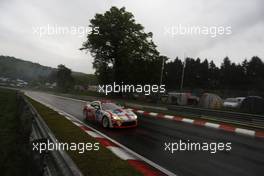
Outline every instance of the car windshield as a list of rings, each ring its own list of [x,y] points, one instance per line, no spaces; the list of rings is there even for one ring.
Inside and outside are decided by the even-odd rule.
[[[103,103],[102,105],[102,109],[107,110],[113,110],[121,108],[120,107],[113,103]]]

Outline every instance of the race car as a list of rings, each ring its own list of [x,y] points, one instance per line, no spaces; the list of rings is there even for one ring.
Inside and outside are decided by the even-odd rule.
[[[108,100],[103,100],[101,101],[94,101],[85,105],[83,109],[84,118],[90,121],[94,121],[98,122],[105,128],[125,128],[136,127],[137,125],[137,115],[132,112],[131,110],[125,109]]]

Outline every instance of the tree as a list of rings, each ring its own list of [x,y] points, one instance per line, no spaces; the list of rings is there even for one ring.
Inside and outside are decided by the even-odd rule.
[[[209,84],[208,88],[212,89],[216,89],[219,88],[220,84],[220,69],[217,67],[216,66],[212,60],[209,64],[209,68],[208,72],[209,70],[208,83]]]
[[[231,64],[232,64],[229,58],[227,57],[225,57],[222,64],[221,63],[220,78],[221,82],[220,86],[223,88],[225,88],[230,89],[231,87],[231,86],[233,79]]]
[[[122,82],[127,83],[137,83],[158,82],[160,75],[161,59],[152,38],[152,33],[144,33],[144,27],[140,24],[136,23],[133,14],[126,11],[124,7],[122,8],[112,7],[111,9],[103,14],[96,14],[94,18],[90,22],[91,32],[88,34],[87,39],[83,44],[81,50],[90,51],[94,58],[93,65],[100,82],[105,83],[115,81],[118,83]]]
[[[199,58],[195,59],[189,57],[185,59],[186,64],[185,62],[186,67],[185,65],[184,87],[187,88],[196,88],[200,87],[199,84],[200,80],[202,79],[201,76],[200,67],[201,63]]]
[[[236,64],[231,62],[227,56],[226,59],[225,57],[221,66],[220,73],[221,74],[220,85],[221,88],[230,89],[234,89],[238,90],[239,89],[241,90],[246,89],[247,85],[246,77],[243,64]]]
[[[208,88],[209,86],[209,64],[207,59],[205,59],[199,66],[199,71],[197,72],[200,72],[200,79],[198,79],[198,83],[199,87],[204,88]]]
[[[180,87],[181,77],[183,66],[183,64],[181,60],[177,57],[176,58],[176,59],[165,64],[164,74],[165,80],[165,84],[168,90],[169,89],[179,89]]]
[[[58,65],[57,72],[57,77],[56,75],[57,81],[57,85],[59,89],[60,90],[65,92],[70,90],[73,86],[74,84],[74,80],[71,74],[72,73],[70,69],[69,69],[63,65],[61,64],[62,65]]]
[[[247,73],[246,73],[250,84],[252,89],[258,90],[258,89],[263,91],[264,89],[264,64],[259,57],[255,56],[247,63]]]
[[[186,64],[184,80],[184,88],[187,89],[200,89],[198,88],[217,90],[249,90],[264,91],[264,63],[259,57],[255,56],[249,61],[245,60],[241,63],[237,64],[230,61],[231,60],[227,57],[224,58],[220,68],[215,65],[213,61],[208,62],[206,58],[202,63],[199,58],[195,59],[189,57],[185,59]],[[172,89],[178,89],[182,72],[183,63],[177,58],[173,61],[167,62],[165,65],[165,83],[167,88]]]

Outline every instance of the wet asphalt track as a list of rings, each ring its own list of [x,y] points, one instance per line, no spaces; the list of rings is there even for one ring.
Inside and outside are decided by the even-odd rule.
[[[163,119],[156,119],[149,117],[145,117],[139,116],[139,127],[132,129],[103,129],[98,125],[85,122],[115,140],[166,169],[178,175],[189,176],[264,176],[264,140],[249,137],[227,132],[192,125]],[[232,150],[229,152],[218,152],[215,154],[211,154],[208,152],[176,152],[172,154],[167,151],[164,151],[164,142],[177,142],[180,140],[185,141],[189,140],[195,142],[232,142]],[[30,96],[45,102],[76,117],[81,120],[84,121],[82,113],[82,107],[84,103],[77,101],[56,97],[50,94],[35,92],[28,92]]]

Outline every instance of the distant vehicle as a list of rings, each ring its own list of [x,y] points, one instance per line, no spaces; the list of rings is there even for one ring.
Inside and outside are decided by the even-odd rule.
[[[240,107],[241,111],[247,113],[260,114],[264,114],[264,99],[262,97],[256,96],[249,96],[245,98],[242,103]]]
[[[228,98],[224,100],[223,106],[229,108],[239,108],[242,102],[245,98],[246,97],[238,97],[236,98]]]
[[[137,125],[137,115],[132,112],[131,110],[125,109],[117,105],[112,102],[107,100],[102,100],[104,101],[94,101],[89,104],[86,104],[83,109],[84,116],[86,120],[98,122],[105,128],[125,128],[136,127]]]

